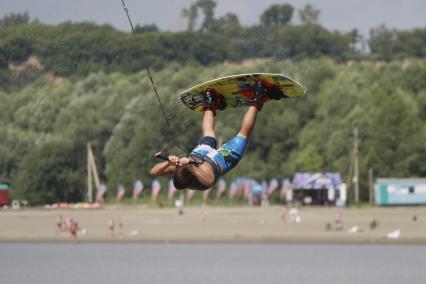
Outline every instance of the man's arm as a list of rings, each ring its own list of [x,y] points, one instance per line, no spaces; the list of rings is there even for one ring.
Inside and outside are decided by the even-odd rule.
[[[164,162],[158,163],[150,170],[150,174],[154,176],[162,176],[171,175],[175,172],[178,165],[182,166],[190,164],[191,160],[189,157],[182,157],[180,158],[176,156],[168,156],[169,160]],[[215,180],[213,172],[209,164],[199,166],[189,165],[188,169],[195,175],[200,182],[207,186],[212,186]]]
[[[212,169],[210,165],[209,164],[205,164],[197,167],[192,165],[190,168],[190,170],[197,178],[201,183],[209,187],[213,186],[214,185],[215,177]]]
[[[155,176],[165,176],[173,174],[175,172],[177,163],[179,162],[179,158],[175,156],[168,156],[169,160],[167,161],[158,163],[153,166],[150,171],[149,174]]]
[[[198,166],[193,165],[189,165],[188,169],[194,174],[201,183],[209,187],[211,187],[214,183],[215,179],[214,175],[213,170],[209,164],[205,163]],[[183,157],[179,159],[178,164],[183,165],[185,165],[190,164],[191,160],[189,157]]]

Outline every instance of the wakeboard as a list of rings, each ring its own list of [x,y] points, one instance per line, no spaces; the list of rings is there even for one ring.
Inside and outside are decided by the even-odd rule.
[[[285,75],[269,73],[251,73],[249,74],[242,74],[223,77],[205,82],[186,90],[180,93],[180,100],[190,109],[199,112],[203,111],[203,95],[207,89],[212,89],[224,97],[226,104],[226,108],[235,108],[249,105],[249,101],[254,97],[254,86],[256,82],[261,82],[267,91],[266,93],[271,100],[277,100],[302,96],[305,94],[306,90],[299,82]]]

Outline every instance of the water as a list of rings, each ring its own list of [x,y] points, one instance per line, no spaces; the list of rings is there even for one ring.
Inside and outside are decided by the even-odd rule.
[[[105,244],[20,244],[0,243],[0,283],[150,283],[230,283],[234,284],[261,283],[284,283],[292,284],[313,283],[317,284],[344,283],[399,283],[426,283],[426,246],[346,245],[262,245],[240,244]]]

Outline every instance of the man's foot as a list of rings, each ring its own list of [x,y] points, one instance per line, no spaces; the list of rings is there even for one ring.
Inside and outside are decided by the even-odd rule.
[[[226,103],[224,97],[213,89],[209,89],[211,88],[205,90],[203,97],[203,104],[204,110],[210,110],[214,112],[216,111],[216,109],[220,110],[224,110],[226,107]]]
[[[254,84],[253,89],[254,95],[252,99],[248,102],[251,106],[255,106],[259,111],[262,109],[264,102],[266,102],[269,98],[266,93],[267,93],[267,88],[260,82],[258,81]]]

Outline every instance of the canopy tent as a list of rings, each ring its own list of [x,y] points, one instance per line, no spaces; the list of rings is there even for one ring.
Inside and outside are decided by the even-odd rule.
[[[319,173],[299,172],[294,174],[292,182],[291,198],[292,202],[300,202],[303,204],[331,205],[332,204],[343,206],[346,202],[346,186],[342,181],[340,174],[331,172],[327,173]]]
[[[294,174],[293,180],[292,184],[294,189],[337,189],[342,183],[341,177],[339,173],[314,173],[300,172]]]

